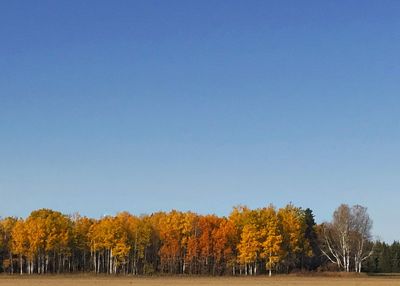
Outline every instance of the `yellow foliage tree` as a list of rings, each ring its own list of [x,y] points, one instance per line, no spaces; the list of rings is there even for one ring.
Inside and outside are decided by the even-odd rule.
[[[307,255],[311,255],[311,248],[309,244],[309,241],[305,239],[305,233],[306,229],[305,216],[304,211],[300,208],[296,207],[289,203],[285,208],[281,208],[278,213],[281,224],[283,236],[283,253],[285,262],[284,264],[287,272],[297,264],[302,257],[302,253],[306,253]]]
[[[245,266],[245,274],[256,274],[257,271],[256,266],[256,261],[261,249],[260,239],[259,235],[261,235],[255,225],[251,224],[246,224],[242,230],[241,239],[238,248],[239,254],[238,258],[240,263]]]
[[[79,257],[82,259],[79,259],[75,262],[75,266],[74,270],[86,271],[88,269],[87,265],[89,259],[88,254],[90,254],[90,241],[89,234],[90,228],[95,221],[86,217],[81,217],[78,213],[72,217],[73,226],[72,231],[73,242],[75,253],[75,257]]]
[[[268,207],[261,210],[261,219],[264,223],[261,230],[262,242],[262,252],[261,256],[266,259],[266,267],[269,273],[269,276],[271,276],[273,267],[280,261],[282,257],[281,248],[283,238],[280,232],[278,217],[274,207],[272,205]]]
[[[13,253],[14,254],[18,255],[19,259],[20,273],[22,276],[23,272],[23,257],[27,252],[29,248],[29,244],[28,243],[26,225],[24,221],[22,220],[18,220],[15,225],[12,231],[12,242],[11,249]]]
[[[18,220],[14,217],[6,217],[6,218],[0,221],[0,244],[4,250],[4,252],[8,254],[8,258],[7,265],[2,265],[4,266],[2,267],[8,266],[9,270],[11,274],[14,272],[13,263],[12,250],[11,252],[12,244],[12,231],[17,221]],[[4,260],[3,263],[4,264]]]

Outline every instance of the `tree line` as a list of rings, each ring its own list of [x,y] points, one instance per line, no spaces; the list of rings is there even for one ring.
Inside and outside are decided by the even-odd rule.
[[[373,253],[365,263],[365,267],[366,271],[373,273],[400,273],[400,242],[396,241],[390,244],[383,242],[376,242]]]
[[[33,274],[85,272],[128,275],[175,274],[216,275],[250,275],[280,273],[287,273],[296,271],[336,270],[361,272],[364,265],[368,271],[380,271],[384,265],[379,255],[379,265],[373,262],[377,254],[374,249],[385,247],[372,241],[370,232],[372,224],[365,207],[342,205],[335,211],[332,221],[317,225],[312,210],[289,205],[279,209],[271,205],[263,208],[251,209],[244,206],[235,207],[227,218],[214,215],[202,215],[191,212],[171,211],[138,216],[125,212],[96,219],[85,217],[78,214],[68,215],[49,209],[34,210],[26,219],[10,217],[0,220],[0,271],[8,273]]]

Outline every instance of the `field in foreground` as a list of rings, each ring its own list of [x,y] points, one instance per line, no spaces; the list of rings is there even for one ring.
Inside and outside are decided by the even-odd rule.
[[[273,286],[310,285],[323,285],[354,286],[359,285],[367,286],[372,285],[377,286],[381,285],[389,286],[400,285],[400,277],[390,277],[306,277],[284,276],[274,277],[270,278],[266,277],[239,277],[227,278],[223,277],[219,278],[201,277],[169,277],[139,278],[125,277],[121,278],[117,277],[105,277],[65,276],[61,277],[57,276],[42,277],[38,276],[34,277],[1,276],[0,279],[0,285],[9,286],[49,286],[53,285],[62,286],[126,286],[130,285],[145,286],[168,285],[168,286],[177,285],[189,285],[198,286],[219,285],[240,286],[245,285],[254,286],[269,285]]]

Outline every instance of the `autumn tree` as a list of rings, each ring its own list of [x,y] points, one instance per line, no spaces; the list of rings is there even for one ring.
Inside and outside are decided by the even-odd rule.
[[[17,221],[18,220],[14,217],[6,217],[6,218],[0,221],[0,243],[2,250],[2,251],[8,259],[7,260],[3,260],[3,268],[8,268],[11,275],[14,271],[14,265],[12,251],[12,231]]]
[[[93,260],[94,269],[96,273],[104,272],[110,274],[117,273],[121,266],[125,269],[131,248],[129,242],[129,231],[126,219],[129,214],[122,213],[115,217],[107,216],[96,222],[90,227],[89,234],[91,248]]]
[[[53,271],[61,272],[64,271],[70,271],[71,261],[71,249],[72,227],[71,222],[68,217],[59,212],[47,209],[42,209],[32,212],[25,222],[26,235],[28,243],[28,248],[25,257],[27,258],[28,272],[31,274],[35,272],[40,274],[49,272],[50,266]]]
[[[189,274],[200,274],[201,269],[200,264],[200,248],[199,241],[201,233],[201,230],[199,224],[199,216],[197,216],[193,221],[192,233],[189,237],[187,242],[186,257],[185,261],[188,265],[188,270]]]
[[[90,261],[90,241],[89,234],[90,228],[94,222],[94,220],[89,218],[80,216],[79,214],[76,214],[71,217],[72,223],[72,233],[73,255],[74,259],[73,260],[73,271],[85,271],[89,269]]]
[[[247,206],[240,205],[235,207],[234,207],[228,218],[234,227],[235,235],[234,234],[235,240],[235,242],[236,246],[234,250],[234,254],[233,254],[236,258],[236,260],[233,266],[233,275],[235,275],[236,274],[237,262],[241,263],[240,259],[239,258],[240,253],[239,246],[241,239],[242,233],[245,226],[249,222],[251,211]],[[240,266],[239,271],[240,274],[242,270]],[[243,258],[242,261],[243,263]]]
[[[193,223],[196,218],[196,214],[189,212],[185,213],[174,210],[169,213],[163,215],[159,221],[158,228],[158,232],[160,235],[161,246],[159,251],[161,262],[161,269],[170,273],[185,273],[186,269],[187,261],[186,257],[188,252],[188,244],[193,233]]]
[[[278,212],[278,214],[282,229],[283,239],[282,243],[283,257],[282,262],[285,267],[287,273],[292,268],[296,267],[301,260],[302,256],[311,256],[312,252],[309,240],[306,238],[305,234],[307,226],[305,222],[305,214],[302,209],[289,204],[285,208],[281,208]]]
[[[205,216],[201,216],[199,220],[199,226],[201,235],[200,235],[199,239],[200,257],[203,267],[205,273],[210,273],[214,275],[216,270],[216,261],[217,251],[219,251],[215,248],[216,240],[215,233],[219,227],[221,220],[220,218],[214,215],[207,215]]]
[[[252,275],[257,273],[257,266],[256,262],[261,250],[261,245],[259,237],[259,232],[255,225],[250,224],[246,224],[243,229],[241,234],[241,238],[240,242],[238,246],[239,254],[238,258],[240,263],[245,266],[245,275],[249,274]]]
[[[160,235],[161,247],[159,251],[161,267],[162,272],[176,273],[180,273],[180,260],[182,252],[181,245],[182,236],[181,229],[181,225],[183,218],[182,213],[176,211],[172,211],[166,215],[165,213],[162,217],[158,226],[158,230]]]
[[[22,219],[18,220],[17,220],[13,228],[12,233],[12,238],[11,249],[12,253],[18,256],[20,274],[22,275],[23,273],[24,261],[24,256],[28,253],[29,247],[29,241],[28,243],[26,224]]]
[[[261,231],[262,243],[262,257],[266,259],[266,267],[270,277],[272,274],[272,269],[279,263],[282,258],[282,243],[283,239],[280,228],[278,216],[274,207],[271,204],[270,206],[261,210],[261,218],[263,222]]]
[[[236,236],[236,228],[232,221],[226,218],[222,218],[219,224],[218,228],[214,229],[212,235],[214,238],[214,248],[215,262],[220,273],[229,267],[232,271],[227,272],[235,275],[235,271],[236,259],[235,255],[237,243],[238,240]]]

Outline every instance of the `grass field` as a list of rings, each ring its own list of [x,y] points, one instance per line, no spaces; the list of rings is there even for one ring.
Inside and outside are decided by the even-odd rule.
[[[177,285],[190,285],[197,286],[218,285],[239,286],[246,285],[253,286],[269,285],[273,286],[310,285],[328,285],[353,286],[357,285],[368,286],[377,286],[381,285],[389,286],[400,285],[400,277],[369,277],[365,276],[361,277],[307,277],[285,276],[274,277],[270,278],[266,277],[236,277],[232,278],[188,277],[167,277],[139,278],[125,277],[121,278],[117,277],[65,276],[32,277],[0,276],[0,285],[9,286],[74,286],[126,286],[130,285],[145,286],[168,285],[168,286]]]

